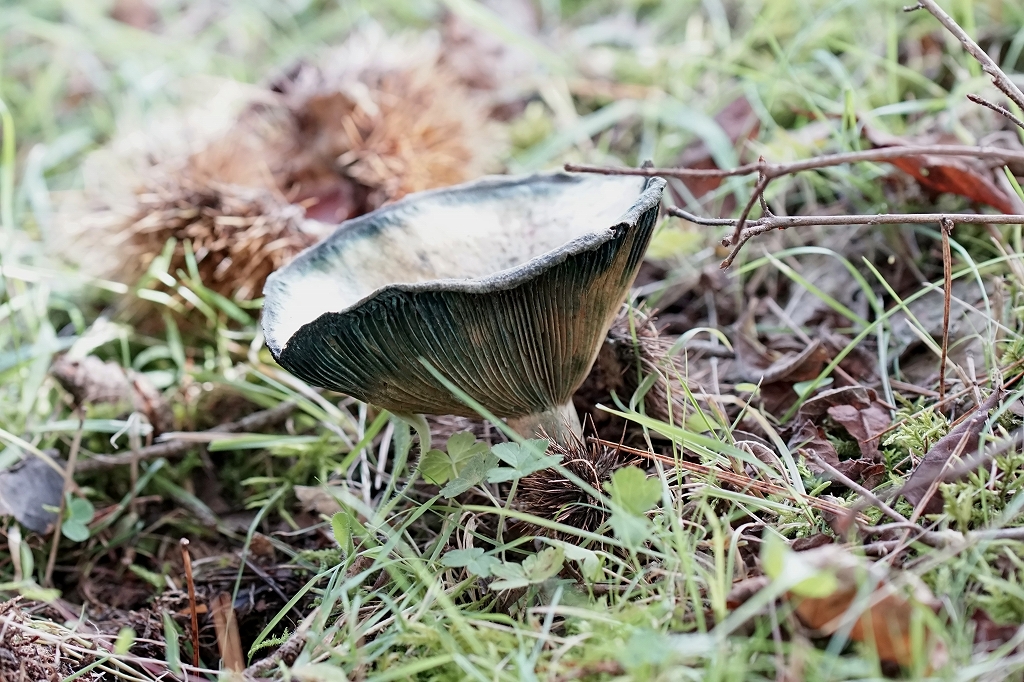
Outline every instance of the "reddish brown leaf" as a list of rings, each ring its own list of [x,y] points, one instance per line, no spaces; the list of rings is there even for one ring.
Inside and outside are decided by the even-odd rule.
[[[858,408],[853,405],[835,405],[828,408],[828,415],[835,421],[844,427],[851,436],[857,440],[863,457],[877,461],[880,454],[878,448],[880,436],[887,430],[891,423],[891,417],[888,410],[874,403],[865,408]]]
[[[881,660],[908,666],[923,652],[932,669],[943,667],[947,658],[944,644],[933,632],[925,631],[925,652],[915,651],[912,630],[915,609],[921,605],[935,610],[939,604],[926,586],[911,573],[883,575],[878,566],[873,567],[836,545],[827,545],[798,554],[801,559],[819,570],[831,572],[837,578],[838,586],[830,595],[823,597],[803,597],[790,593],[789,598],[801,623],[823,635],[833,635],[844,625],[844,617],[852,607],[859,611],[853,615],[857,619],[849,634],[851,639],[872,644]],[[856,598],[862,587],[868,587],[872,594],[866,604]]]
[[[1004,213],[1015,213],[1014,202],[992,181],[991,172],[982,167],[975,168],[965,159],[961,158],[930,156],[916,156],[889,160],[888,162],[916,179],[921,186],[933,192],[958,194],[975,202],[989,205]],[[910,143],[905,140],[866,129],[865,134],[869,141],[877,148],[884,147],[905,146]]]
[[[797,539],[792,542],[791,547],[794,551],[801,552],[806,551],[834,543],[833,537],[823,533],[818,533],[811,536]]]
[[[150,30],[159,22],[160,18],[159,12],[146,0],[116,0],[110,10],[109,16],[114,20],[141,30]]]
[[[911,175],[923,186],[935,192],[953,193],[967,198],[975,202],[989,205],[1004,213],[1014,213],[1014,206],[1004,192],[987,177],[958,160],[931,156],[891,159],[891,163],[901,170]]]
[[[858,409],[865,409],[877,400],[877,395],[873,389],[860,386],[850,386],[823,391],[809,399],[802,405],[798,411],[796,419],[798,423],[802,419],[817,420],[824,416],[830,407],[838,405],[850,405]]]
[[[974,642],[976,647],[986,652],[994,651],[1012,639],[1016,634],[1019,626],[1015,624],[999,625],[983,609],[978,609],[970,618],[975,624]]]
[[[816,426],[809,420],[805,419],[790,439],[788,446],[791,450],[808,451],[835,467],[839,467],[840,463],[837,452],[832,444],[825,436],[824,430]],[[818,465],[812,456],[807,461],[807,465],[811,472],[820,475],[825,474],[825,469]]]

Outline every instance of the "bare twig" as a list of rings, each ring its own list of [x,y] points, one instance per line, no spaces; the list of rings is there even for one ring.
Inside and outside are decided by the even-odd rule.
[[[90,471],[131,464],[134,458],[141,462],[161,458],[171,458],[182,455],[196,444],[187,440],[169,440],[169,441],[142,448],[135,452],[122,455],[103,455],[95,454],[88,460],[82,462],[78,467],[78,471]],[[200,433],[237,433],[252,432],[283,421],[298,407],[294,401],[285,401],[272,408],[254,413],[236,421],[221,425]]]
[[[758,200],[763,201],[763,195],[772,178],[763,169],[759,174],[759,178],[747,203],[741,213],[736,223],[732,238],[734,242],[739,239],[751,211]],[[764,165],[764,159],[762,155],[759,160],[760,164]]]
[[[64,482],[58,512],[53,531],[50,550],[44,574],[43,582],[44,586],[52,586],[52,577],[55,566],[57,552],[62,534],[62,523],[66,505],[66,501],[74,483],[74,475],[83,435],[84,421],[84,409],[80,407],[75,409],[79,420],[79,424],[70,447],[67,466],[62,472],[64,476]]]
[[[868,536],[881,534],[886,531],[907,530],[917,533],[911,541],[920,541],[931,546],[940,547],[956,544],[967,544],[976,542],[1005,540],[1024,541],[1024,527],[985,529],[962,533],[951,529],[934,531],[926,530],[915,523],[904,523],[900,522],[873,526],[864,526],[860,530]]]
[[[734,241],[735,234],[722,241],[723,245],[734,247],[722,264],[723,269],[730,266],[745,243],[754,237],[773,230],[798,227],[846,225],[919,224],[940,224],[945,220],[966,224],[1024,224],[1024,215],[1014,214],[879,214],[875,215],[785,216],[770,216],[746,223],[738,240]],[[697,216],[677,207],[667,207],[666,212],[699,225],[712,226],[738,226],[738,219],[708,219]]]
[[[180,544],[188,591],[190,611],[191,613],[191,632],[193,651],[193,665],[198,668],[200,663],[199,652],[198,613],[191,558],[188,549],[189,541],[185,538],[181,538]]]
[[[1006,108],[988,101],[974,94],[967,94],[967,99],[975,103],[990,109],[1006,118],[1014,124],[1024,130],[1024,121],[1019,118]]]
[[[676,207],[668,207],[667,212],[700,225],[733,227],[733,234],[722,244],[733,248],[721,265],[722,269],[729,267],[749,239],[774,229],[809,226],[904,224],[936,224],[946,218],[961,223],[984,224],[1024,224],[1024,215],[884,214],[869,216],[777,216],[765,211],[764,190],[773,179],[786,175],[856,162],[885,161],[931,155],[996,159],[1004,163],[1011,161],[1024,162],[1024,152],[990,147],[954,145],[906,145],[820,156],[791,163],[770,163],[761,158],[757,162],[743,165],[733,169],[647,168],[618,168],[572,164],[565,164],[566,171],[614,175],[660,176],[682,178],[723,178],[758,173],[758,179],[751,196],[737,219],[707,219],[696,216]],[[763,217],[753,221],[747,220],[751,211],[759,201],[762,206]]]
[[[832,476],[834,480],[841,483],[866,499],[892,519],[899,523],[907,523],[908,519],[893,509],[871,491],[858,484],[841,472],[815,453],[809,450],[803,450],[804,454]]]
[[[681,178],[722,178],[763,173],[769,180],[796,173],[858,162],[882,162],[894,159],[924,156],[946,156],[1024,162],[1024,152],[1002,148],[961,145],[905,145],[825,155],[788,163],[772,163],[761,160],[730,169],[652,168],[623,168],[576,164],[564,165],[565,171],[613,175],[634,175],[648,177],[655,176]]]
[[[924,9],[934,16],[951,34],[958,39],[968,53],[978,61],[982,68],[992,79],[994,85],[1005,94],[1020,108],[1024,110],[1024,94],[1009,78],[993,59],[933,0],[918,0],[917,4],[903,9],[907,11],[915,11],[919,9]]]
[[[645,450],[634,448],[615,442],[592,437],[589,441],[661,462],[695,473],[713,476],[744,489],[757,491],[764,494],[777,495],[798,501],[810,507],[829,513],[843,515],[848,512],[849,508],[820,499],[791,491],[782,486],[754,479],[744,475],[663,455]]]
[[[949,322],[951,302],[952,274],[952,269],[950,245],[950,237],[955,225],[952,219],[944,218],[940,221],[944,280],[944,298],[941,352],[939,374],[939,404],[943,403],[945,399],[946,385],[946,365],[948,354],[949,330]]]

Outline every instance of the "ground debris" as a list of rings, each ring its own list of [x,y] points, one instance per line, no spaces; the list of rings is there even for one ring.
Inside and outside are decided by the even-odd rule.
[[[98,405],[109,405],[118,416],[134,411],[145,416],[156,434],[173,429],[174,419],[170,406],[159,391],[145,375],[110,361],[104,361],[92,355],[79,358],[63,355],[56,359],[50,369],[52,376],[70,395],[75,405],[79,407]]]
[[[93,654],[85,654],[60,644],[60,638],[52,635],[61,628],[53,624],[31,618],[24,612],[21,600],[13,599],[0,604],[0,680],[60,680],[78,672],[96,658]],[[88,682],[104,679],[104,671],[95,670],[77,678]]]

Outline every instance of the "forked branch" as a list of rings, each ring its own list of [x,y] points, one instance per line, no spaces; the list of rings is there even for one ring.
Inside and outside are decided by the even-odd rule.
[[[752,238],[770,231],[787,229],[793,227],[907,224],[942,224],[946,221],[962,224],[983,224],[987,225],[1006,224],[1024,224],[1024,214],[976,214],[931,213],[923,214],[830,215],[826,216],[782,216],[770,215],[748,223],[741,229],[738,239],[735,234],[722,240],[722,245],[733,249],[722,264],[723,269],[729,267],[735,259],[743,245]],[[669,214],[703,226],[725,226],[738,227],[739,219],[709,219],[695,215],[672,205],[666,209]]]
[[[950,214],[898,214],[818,216],[775,216],[767,210],[764,193],[771,180],[788,175],[856,162],[880,162],[927,156],[965,157],[996,160],[1003,164],[1024,161],[1024,151],[987,147],[951,145],[906,145],[827,155],[788,163],[770,163],[763,159],[731,169],[656,168],[616,168],[575,164],[565,164],[566,171],[616,175],[658,176],[676,178],[723,178],[758,174],[758,179],[751,196],[736,219],[710,219],[699,217],[677,207],[668,207],[669,213],[700,225],[733,227],[732,235],[723,241],[723,245],[733,248],[720,267],[727,268],[732,264],[745,243],[753,237],[775,229],[806,226],[903,224],[938,224],[943,227],[955,223],[987,224],[1024,224],[1024,215]],[[920,0],[914,6],[905,7],[905,11],[926,10],[936,18],[964,47],[992,79],[994,84],[1015,104],[1024,111],[1024,94],[989,55],[946,13],[932,0]],[[967,95],[970,100],[1003,116],[1024,130],[1024,121],[1008,109],[974,95]],[[762,208],[762,218],[752,221],[747,220],[754,206],[759,203]]]
[[[992,79],[995,86],[1020,108],[1024,111],[1024,94],[991,57],[968,35],[965,30],[933,0],[920,0],[914,5],[903,9],[908,12],[923,9],[931,14],[960,42],[968,53],[980,64],[982,68]]]

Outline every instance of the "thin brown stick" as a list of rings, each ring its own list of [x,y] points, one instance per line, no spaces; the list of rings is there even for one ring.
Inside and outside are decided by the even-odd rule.
[[[1005,94],[1019,107],[1024,111],[1024,93],[1015,85],[998,65],[934,0],[918,0],[916,5],[904,8],[905,11],[915,11],[919,9],[924,9],[934,16],[952,35],[958,39],[968,53],[978,61],[982,68],[992,79],[994,85]]]
[[[68,495],[71,489],[84,429],[84,409],[80,407],[76,409],[79,420],[79,424],[74,436],[69,452],[67,467],[63,470],[64,476],[64,482],[48,558],[43,580],[44,586],[52,587],[52,576],[55,565],[57,553],[61,536],[62,523]]]
[[[1024,121],[1019,118],[1006,108],[991,102],[974,94],[967,94],[967,99],[974,103],[981,105],[997,113],[1006,118],[1014,124],[1024,130]]]
[[[944,280],[944,301],[942,331],[942,338],[939,375],[939,404],[943,403],[945,399],[946,385],[946,365],[948,353],[950,308],[951,308],[952,270],[950,241],[950,237],[955,225],[951,219],[945,218],[940,221]]]
[[[937,213],[935,214],[888,214],[864,215],[796,216],[769,216],[747,223],[737,241],[733,241],[735,234],[723,240],[723,245],[733,247],[730,253],[720,266],[724,269],[731,265],[744,245],[752,238],[770,231],[786,229],[793,227],[900,224],[941,224],[944,220],[967,224],[1024,224],[1024,214],[953,214]],[[714,226],[737,226],[738,219],[707,219],[697,216],[677,207],[667,207],[666,212],[699,225]]]
[[[794,216],[772,216],[748,222],[744,231],[752,233],[743,235],[743,239],[776,229],[786,229],[792,227],[899,224],[937,224],[944,220],[967,224],[1007,224],[1011,225],[1024,224],[1024,214],[995,214],[911,213],[901,214]],[[738,219],[710,219],[697,216],[675,206],[670,206],[665,209],[670,214],[704,226],[735,226]],[[722,241],[725,246],[734,245],[729,237]]]
[[[758,180],[748,201],[737,220],[732,238],[734,241],[739,239],[750,213],[754,206],[759,200],[763,201],[763,195],[772,178],[767,173],[762,170]],[[759,163],[763,164],[764,160],[763,156],[759,158]]]
[[[199,654],[198,614],[191,558],[188,549],[189,542],[187,538],[181,538],[180,543],[188,591],[191,616],[191,633],[193,649],[193,665],[198,668],[200,663]]]
[[[836,480],[866,499],[892,519],[899,523],[906,523],[908,519],[893,509],[871,491],[858,484],[841,472],[815,453],[805,449],[804,454],[832,476]]]
[[[809,506],[828,513],[837,514],[844,514],[848,513],[848,508],[809,496],[793,492],[784,487],[750,478],[744,475],[663,455],[645,450],[630,447],[613,441],[609,441],[598,438],[588,438],[592,442],[675,466],[685,470],[704,475],[712,475],[724,481],[746,489],[756,490],[761,493],[781,496],[793,499],[794,494],[801,501]]]
[[[78,471],[91,471],[125,465],[130,465],[134,459],[140,462],[161,458],[170,458],[181,456],[197,444],[187,440],[171,440],[139,449],[137,452],[120,455],[107,455],[93,454],[90,459],[82,462],[78,467]],[[298,407],[294,401],[285,401],[272,408],[254,413],[236,421],[221,425],[199,433],[235,433],[252,432],[283,421]]]
[[[883,162],[889,160],[932,155],[937,156],[964,157],[1024,162],[1024,152],[1001,148],[964,145],[904,145],[825,155],[788,163],[775,163],[761,161],[745,164],[732,169],[650,168],[609,167],[580,164],[564,164],[565,171],[611,175],[634,175],[648,177],[655,176],[681,178],[722,178],[763,173],[769,180],[796,173],[858,162]]]
[[[890,530],[907,530],[917,533],[910,541],[919,541],[934,547],[942,547],[957,543],[971,543],[985,541],[1013,540],[1018,541],[1024,540],[1024,527],[984,529],[962,533],[950,529],[938,531],[927,530],[914,523],[894,523],[862,527],[861,531],[867,536],[877,535]]]

